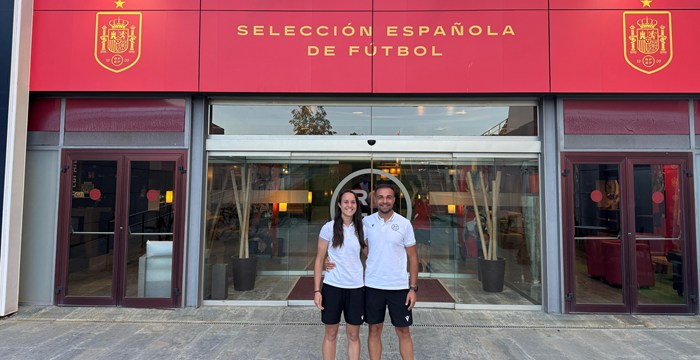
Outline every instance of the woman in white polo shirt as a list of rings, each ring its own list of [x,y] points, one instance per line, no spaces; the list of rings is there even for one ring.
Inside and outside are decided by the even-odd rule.
[[[361,252],[366,248],[363,229],[362,216],[358,209],[358,197],[352,190],[344,190],[339,194],[337,203],[338,209],[334,220],[330,221],[323,226],[319,234],[318,247],[314,268],[314,303],[322,312],[322,322],[326,324],[322,348],[323,359],[335,359],[336,341],[340,320],[341,313],[344,315],[348,345],[348,359],[360,359],[360,343],[359,336],[360,326],[363,322],[365,297],[364,292],[363,266],[360,257]],[[334,271],[327,271],[322,284],[321,275],[326,255],[335,265]]]

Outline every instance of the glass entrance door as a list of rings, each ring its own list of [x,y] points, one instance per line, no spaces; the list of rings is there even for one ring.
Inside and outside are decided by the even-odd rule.
[[[564,158],[565,257],[567,310],[571,312],[672,313],[692,312],[692,303],[686,290],[692,282],[688,266],[692,256],[688,250],[684,198],[688,198],[690,187],[683,175],[689,160],[686,155],[660,157],[620,156],[603,159],[599,156],[569,155]]]
[[[183,178],[178,170],[183,166],[184,154],[150,154],[126,155],[109,152],[100,153],[75,151],[64,154],[61,196],[56,290],[57,304],[96,305],[109,305],[171,307],[178,302],[181,264],[179,257],[182,240]]]
[[[209,157],[207,190],[203,298],[209,300],[283,302],[310,305],[313,299],[312,278],[320,228],[334,216],[337,195],[347,188],[353,190],[360,199],[359,209],[365,216],[377,212],[372,200],[374,189],[381,184],[389,184],[397,191],[394,211],[411,220],[416,235],[421,289],[418,301],[435,303],[488,304],[533,306],[541,304],[538,158],[475,158],[459,154],[328,154],[291,153],[265,157],[217,155]],[[484,291],[477,269],[478,258],[486,249],[506,262],[503,278],[505,284],[500,294]],[[242,258],[253,263],[249,273],[237,267]],[[248,279],[247,287],[238,284]]]

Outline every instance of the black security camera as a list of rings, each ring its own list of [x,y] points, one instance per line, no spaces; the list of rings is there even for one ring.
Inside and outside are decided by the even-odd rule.
[[[371,146],[375,145],[376,144],[376,140],[372,139],[368,139],[370,140],[367,140],[367,143]]]

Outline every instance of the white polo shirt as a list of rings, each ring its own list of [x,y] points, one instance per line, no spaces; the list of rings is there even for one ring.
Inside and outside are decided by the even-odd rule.
[[[365,237],[367,238],[369,251],[366,263],[365,284],[368,287],[387,290],[409,289],[409,274],[407,270],[407,258],[406,247],[415,246],[416,242],[412,225],[406,218],[394,212],[391,218],[385,222],[377,213],[368,216],[363,219]]]
[[[326,271],[323,283],[331,285],[339,288],[352,289],[359,288],[364,286],[363,275],[363,266],[360,257],[361,248],[353,224],[348,226],[343,225],[344,237],[343,246],[335,248],[332,241],[333,237],[333,229],[334,221],[328,221],[322,228],[318,238],[329,242],[328,247],[328,256],[331,262],[334,262],[336,266],[333,270]]]

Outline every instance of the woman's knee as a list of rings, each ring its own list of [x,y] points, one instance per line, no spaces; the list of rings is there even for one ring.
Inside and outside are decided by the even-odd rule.
[[[335,341],[337,337],[339,326],[337,325],[327,325],[325,328],[325,337],[326,339],[331,341]]]

